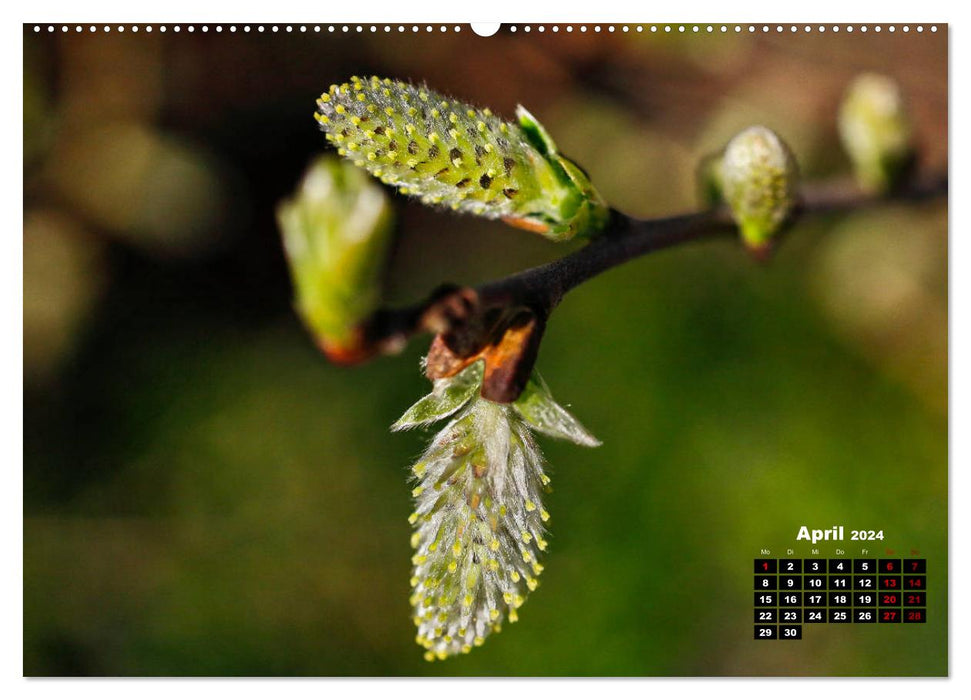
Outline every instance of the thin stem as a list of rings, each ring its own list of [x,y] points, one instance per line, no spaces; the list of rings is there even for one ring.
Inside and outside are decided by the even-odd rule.
[[[523,307],[544,320],[567,292],[594,277],[619,265],[665,248],[733,233],[735,229],[729,210],[720,208],[711,210],[647,220],[635,219],[614,210],[609,227],[584,247],[555,261],[471,288],[451,287],[440,289],[425,301],[409,307],[378,312],[365,327],[368,340],[384,348],[398,350],[411,335],[420,332],[452,335],[465,330],[467,335],[494,332],[494,327],[482,321],[483,317],[500,309],[511,310]],[[807,216],[859,210],[887,203],[925,200],[948,195],[947,174],[935,174],[913,180],[890,194],[880,195],[864,192],[849,181],[832,181],[805,186],[801,191],[800,204],[792,217],[793,223]],[[480,339],[465,337],[463,344],[473,348]]]

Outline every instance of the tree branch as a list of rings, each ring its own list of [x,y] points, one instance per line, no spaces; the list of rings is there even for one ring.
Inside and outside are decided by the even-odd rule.
[[[498,356],[506,359],[515,354],[509,343],[522,343],[526,357],[517,357],[516,372],[498,372],[496,382],[484,381],[483,396],[498,401],[512,401],[519,395],[529,375],[546,319],[567,292],[603,272],[647,254],[670,247],[735,233],[736,227],[726,207],[710,210],[642,221],[613,210],[609,227],[583,248],[550,263],[475,287],[442,286],[422,302],[405,308],[380,310],[362,325],[362,342],[371,350],[367,354],[398,352],[412,335],[424,332],[436,334],[426,372],[431,379],[451,375],[475,360]],[[791,224],[806,216],[853,211],[892,202],[920,201],[948,195],[948,175],[940,173],[915,178],[888,195],[875,195],[862,191],[851,181],[843,180],[807,185],[800,192],[800,202],[790,219]]]

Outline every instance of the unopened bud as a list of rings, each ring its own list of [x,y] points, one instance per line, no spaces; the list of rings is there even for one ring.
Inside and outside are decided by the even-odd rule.
[[[740,230],[745,245],[756,254],[763,254],[769,250],[773,237],[785,224],[796,202],[798,182],[798,166],[789,148],[779,136],[766,127],[752,126],[737,134],[727,145],[721,161],[720,179],[724,197]]]
[[[852,162],[859,185],[870,191],[880,193],[887,192],[899,183],[913,159],[912,136],[910,124],[899,87],[894,80],[878,74],[864,74],[855,79],[847,91],[840,108],[838,124],[841,140]]]
[[[385,193],[360,170],[335,158],[320,157],[310,166],[293,198],[280,204],[277,214],[294,288],[296,308],[301,318],[331,360],[349,362],[357,359],[359,323],[375,310],[379,301],[381,278],[390,236],[392,214]]]

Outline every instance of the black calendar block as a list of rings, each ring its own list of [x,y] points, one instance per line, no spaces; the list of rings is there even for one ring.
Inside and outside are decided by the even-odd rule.
[[[876,605],[877,597],[877,593],[875,592],[855,592],[853,595],[853,603],[854,607],[871,607]]]
[[[825,608],[805,608],[803,611],[803,623],[824,623],[827,621],[826,610]]]
[[[778,588],[777,581],[777,576],[773,575],[766,576],[756,576],[754,579],[754,588],[757,590],[775,590]]]
[[[828,586],[830,590],[851,590],[851,576],[840,576],[829,576]]]
[[[780,575],[778,580],[779,590],[802,590],[802,576],[794,576]]]
[[[922,592],[917,592],[909,591],[903,595],[903,605],[906,607],[926,607],[926,593]]]
[[[797,640],[802,639],[802,629],[800,625],[780,625],[779,630],[779,639],[786,640],[786,639],[793,640]]]
[[[759,624],[770,624],[778,622],[778,610],[773,608],[774,609],[758,609],[754,611],[754,621]]]
[[[814,592],[806,591],[804,594],[804,605],[807,607],[821,607],[826,605],[827,595],[822,592]]]
[[[754,607],[778,607],[778,600],[776,592],[756,592],[754,595]]]
[[[851,594],[848,592],[830,592],[829,595],[828,603],[830,607],[851,607]]]
[[[830,559],[828,570],[830,574],[847,574],[852,572],[852,565],[851,560],[843,559]]]
[[[779,593],[779,603],[780,607],[798,607],[802,605],[802,593],[800,592],[787,591]]]
[[[853,559],[853,573],[858,574],[875,574],[877,571],[877,559]]]
[[[910,590],[926,590],[926,576],[922,575],[903,575],[903,588],[905,591]]]
[[[880,623],[900,623],[902,620],[901,609],[891,609],[881,608],[878,613],[878,619]]]
[[[779,622],[782,624],[797,624],[802,622],[802,608],[779,608]]]
[[[805,591],[816,591],[814,590],[822,591],[826,589],[826,576],[805,575],[804,577],[803,586]]]
[[[772,574],[777,572],[777,560],[773,559],[754,559],[754,573],[759,574]]]
[[[900,590],[902,586],[901,576],[897,575],[879,575],[878,580],[879,590]]]
[[[922,609],[905,609],[903,612],[903,623],[926,623],[926,615],[927,617],[926,609],[920,608]]]
[[[754,637],[756,640],[771,639],[777,639],[777,627],[774,625],[756,625],[754,629]]]
[[[827,565],[827,561],[824,559],[805,559],[803,563],[803,572],[807,574],[822,574],[826,573]]]
[[[879,605],[883,607],[899,607],[901,604],[902,594],[898,592],[881,592],[879,595]]]
[[[903,573],[908,574],[921,574],[926,573],[926,559],[905,559],[903,562]]]
[[[877,576],[858,575],[853,576],[853,586],[854,590],[872,591],[877,589]]]
[[[853,611],[853,622],[865,624],[868,623],[875,623],[877,619],[877,610],[874,608],[855,608]]]
[[[778,570],[780,574],[797,574],[802,573],[802,559],[780,559]]]
[[[851,609],[833,609],[832,607],[829,611],[829,622],[834,624],[847,623],[851,622]]]
[[[878,565],[879,573],[884,574],[897,574],[901,573],[901,559],[880,559]]]

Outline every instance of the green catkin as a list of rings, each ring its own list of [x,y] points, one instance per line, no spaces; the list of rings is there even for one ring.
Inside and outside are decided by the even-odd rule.
[[[501,218],[559,240],[596,231],[606,223],[608,209],[580,169],[559,154],[545,132],[523,108],[519,109],[520,124],[504,122],[487,109],[477,109],[424,88],[388,79],[354,77],[342,85],[334,85],[318,99],[315,118],[338,153],[405,194],[416,196],[424,203],[489,218]]]

